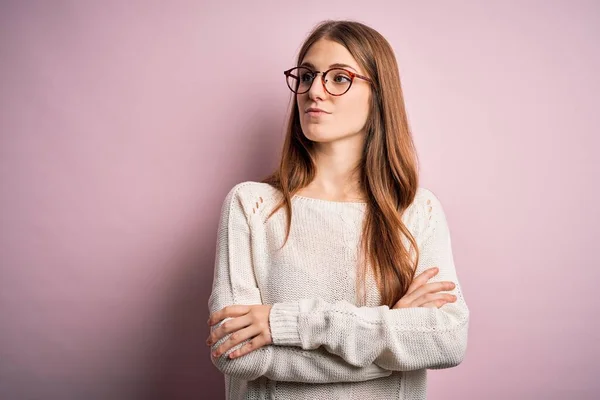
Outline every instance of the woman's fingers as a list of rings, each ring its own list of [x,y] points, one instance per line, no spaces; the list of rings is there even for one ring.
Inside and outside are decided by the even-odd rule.
[[[240,357],[253,351],[269,343],[264,337],[264,335],[260,334],[254,337],[254,338],[238,349],[231,353],[230,352],[229,358],[233,359],[234,358]]]
[[[444,291],[451,290],[455,288],[455,283],[448,281],[429,283],[421,286],[408,295],[404,296],[401,300],[410,307],[418,306],[414,302],[421,296],[433,293]]]
[[[226,307],[222,310],[214,314],[208,321],[209,325],[215,321],[233,315],[238,315],[237,318],[230,319],[225,321],[210,334],[206,342],[208,345],[212,346],[228,334],[230,334],[229,338],[213,350],[212,357],[219,357],[246,340],[250,339],[245,345],[234,351],[229,354],[229,358],[235,358],[261,347],[272,343],[269,324],[269,316],[272,305],[261,305],[238,306],[236,305]],[[246,310],[246,314],[242,313]]]
[[[448,302],[442,299],[437,299],[439,300],[432,301],[424,304],[420,307],[429,308],[440,308],[444,305],[448,303]]]
[[[423,296],[422,296],[413,303],[412,307],[436,307],[438,308],[447,303],[451,303],[456,301],[456,296],[448,294],[428,294]]]
[[[213,353],[213,357],[218,357],[226,353],[230,349],[236,346],[246,340],[252,338],[257,335],[261,332],[256,326],[252,325],[245,328],[235,332],[230,335],[229,339],[220,345]],[[239,349],[235,352],[237,352],[241,349]]]
[[[427,281],[437,274],[440,268],[434,267],[426,270],[415,278],[409,287],[405,295],[408,295],[418,288],[427,283]]]
[[[252,324],[252,318],[247,315],[242,316],[228,320],[224,322],[210,334],[206,342],[208,346],[218,342],[221,338],[225,336],[229,333],[239,330],[248,326]]]
[[[394,305],[393,309],[415,307],[439,307],[448,302],[452,302],[456,301],[456,297],[450,294],[441,293],[439,295],[438,292],[453,290],[456,286],[453,282],[447,281],[426,283],[439,272],[439,268],[433,267],[426,270],[417,276],[410,285],[405,295]]]
[[[222,320],[228,317],[236,317],[241,316],[247,314],[250,310],[250,306],[244,305],[229,305],[218,311],[210,315],[207,322],[209,326],[215,325]]]
[[[435,276],[439,272],[439,268],[433,267],[429,268],[414,278],[409,287],[404,295],[392,308],[395,309],[402,308],[406,308],[410,307],[410,302],[417,297],[409,297],[414,291],[423,286],[426,285],[427,281]]]

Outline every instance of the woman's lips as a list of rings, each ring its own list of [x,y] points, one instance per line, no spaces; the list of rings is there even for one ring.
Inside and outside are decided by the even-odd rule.
[[[311,118],[318,118],[328,114],[330,114],[330,113],[317,107],[309,107],[306,111],[307,116]]]

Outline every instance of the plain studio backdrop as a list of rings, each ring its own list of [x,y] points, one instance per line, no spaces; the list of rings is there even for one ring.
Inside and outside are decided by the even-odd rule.
[[[223,197],[238,181],[259,180],[277,166],[290,95],[282,71],[293,66],[299,46],[312,27],[322,19],[355,19],[374,27],[391,42],[398,60],[410,122],[421,161],[421,184],[437,194],[445,208],[451,231],[455,263],[471,313],[468,350],[464,362],[457,368],[429,371],[429,399],[593,399],[599,393],[600,348],[596,321],[600,264],[598,258],[600,183],[597,153],[600,146],[600,4],[596,1],[305,1],[301,2],[105,1],[1,1],[0,5],[0,399],[224,399],[223,376],[213,367],[205,343],[218,220]]]

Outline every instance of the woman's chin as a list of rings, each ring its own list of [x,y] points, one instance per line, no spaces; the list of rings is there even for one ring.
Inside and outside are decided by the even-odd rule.
[[[328,133],[321,129],[307,129],[309,130],[304,130],[304,134],[306,138],[312,141],[317,142],[322,142],[331,140],[333,138],[330,132],[328,135]]]
[[[325,135],[305,135],[307,139],[308,139],[313,142],[317,142],[321,143],[328,142],[332,140],[332,138],[330,138]]]

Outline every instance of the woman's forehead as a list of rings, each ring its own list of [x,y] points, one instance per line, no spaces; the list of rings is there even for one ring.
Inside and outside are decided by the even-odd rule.
[[[359,73],[362,72],[359,65],[349,51],[342,45],[336,42],[329,40],[321,39],[311,45],[300,64],[321,71],[336,67],[340,67],[352,69]]]

